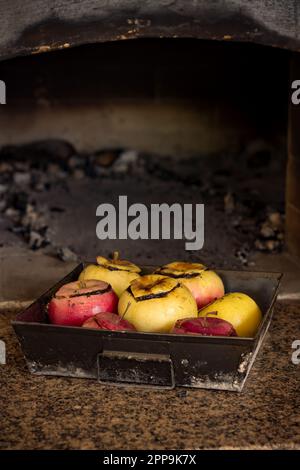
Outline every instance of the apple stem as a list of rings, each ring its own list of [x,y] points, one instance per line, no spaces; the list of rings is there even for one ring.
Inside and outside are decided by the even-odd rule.
[[[128,302],[128,303],[123,314],[121,318],[124,319],[125,316],[131,304],[131,302]]]

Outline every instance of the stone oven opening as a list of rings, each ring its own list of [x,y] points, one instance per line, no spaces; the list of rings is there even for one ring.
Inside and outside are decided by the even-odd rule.
[[[7,104],[0,109],[1,245],[6,249],[19,249],[73,262],[78,258],[93,259],[99,251],[111,252],[117,247],[127,256],[148,264],[180,258],[198,259],[215,266],[281,270],[297,269],[287,253],[298,254],[299,246],[293,223],[286,224],[286,182],[290,51],[260,45],[178,38],[166,39],[143,38],[132,41],[121,41],[93,44],[5,60],[0,63],[0,77],[7,85]],[[97,205],[103,202],[117,202],[118,195],[128,194],[128,203],[192,202],[205,204],[205,243],[202,251],[185,253],[183,241],[98,240],[95,233]]]

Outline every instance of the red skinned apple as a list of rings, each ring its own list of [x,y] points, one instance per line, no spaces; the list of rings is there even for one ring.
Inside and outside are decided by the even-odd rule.
[[[176,279],[179,282],[184,285],[189,289],[196,301],[198,309],[202,308],[208,304],[224,295],[224,286],[222,281],[216,272],[208,269],[202,264],[198,263],[178,262],[173,262],[163,266],[155,271],[156,273]]]
[[[133,325],[126,320],[113,313],[107,312],[102,312],[85,321],[83,325],[84,328],[88,328],[104,330],[119,331],[136,331]]]
[[[237,336],[236,332],[232,325],[228,322],[224,320],[216,318],[208,317],[200,317],[198,318],[189,318],[178,320],[175,325],[171,333],[182,334],[196,334],[206,336]]]
[[[51,300],[48,305],[48,314],[50,322],[57,325],[80,326],[89,318],[101,312],[111,312],[116,315],[117,310],[118,300],[117,296],[108,283],[96,280],[88,280],[86,281],[77,281],[66,284],[59,289]]]

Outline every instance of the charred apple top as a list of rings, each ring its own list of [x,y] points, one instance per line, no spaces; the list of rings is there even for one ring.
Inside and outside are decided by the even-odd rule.
[[[85,296],[96,295],[102,293],[108,292],[113,289],[111,287],[108,283],[102,281],[92,280],[88,280],[86,281],[77,281],[67,284],[63,286],[56,292],[55,297],[56,299],[63,298],[69,298],[81,296]]]
[[[158,275],[147,275],[143,276],[135,281],[133,281],[127,290],[134,297],[136,301],[148,300],[149,299],[165,297],[181,285],[174,280],[170,278],[164,276]]]
[[[109,270],[114,271],[126,271],[131,272],[138,273],[142,270],[136,265],[126,260],[123,260],[119,259],[119,252],[114,252],[112,260],[106,258],[101,256],[99,256],[96,258],[98,265]]]
[[[174,278],[187,277],[185,278],[191,277],[195,277],[204,270],[207,269],[203,264],[199,263],[177,262],[173,262],[163,266],[155,271],[158,273],[169,276]]]

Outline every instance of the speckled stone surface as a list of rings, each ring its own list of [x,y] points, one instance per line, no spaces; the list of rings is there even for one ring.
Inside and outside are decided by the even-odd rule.
[[[291,361],[293,340],[300,339],[300,305],[276,305],[272,324],[242,393],[211,391],[178,388],[172,391],[151,391],[103,386],[89,380],[35,376],[29,374],[10,324],[15,312],[0,314],[0,338],[7,342],[7,364],[0,367],[0,449],[185,449],[220,448],[224,449],[274,448],[285,449],[300,448],[300,365],[293,365]]]

